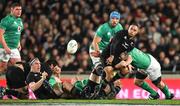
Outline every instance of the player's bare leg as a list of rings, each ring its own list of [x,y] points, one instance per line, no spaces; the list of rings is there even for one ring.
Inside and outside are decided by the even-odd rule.
[[[21,58],[10,58],[9,63],[8,61],[8,66],[12,66],[13,65],[17,63],[15,62],[21,62]]]
[[[6,73],[5,72],[5,71],[7,68],[7,62],[5,62],[1,61],[0,64],[0,74]]]

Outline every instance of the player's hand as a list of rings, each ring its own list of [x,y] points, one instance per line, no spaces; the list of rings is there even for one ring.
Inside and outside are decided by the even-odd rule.
[[[48,75],[45,71],[42,73],[42,78],[45,80]]]
[[[115,65],[115,68],[120,68],[128,66],[127,65],[127,64],[123,59],[121,62]]]
[[[126,67],[127,65],[128,64],[124,61],[121,61],[120,64],[122,67]]]
[[[110,65],[111,65],[114,59],[114,56],[112,55],[107,59],[106,63]]]
[[[17,49],[20,51],[21,51],[21,45],[19,45]]]
[[[100,51],[93,51],[95,52],[91,52],[90,54],[95,57],[99,57],[100,55]]]
[[[5,53],[10,54],[11,54],[11,49],[8,47],[3,48],[5,49]]]
[[[133,72],[131,71],[135,68],[130,64],[127,66],[130,72]]]

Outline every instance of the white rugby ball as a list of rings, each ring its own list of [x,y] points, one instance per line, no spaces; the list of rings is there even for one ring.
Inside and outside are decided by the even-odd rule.
[[[77,44],[76,40],[70,40],[67,45],[67,52],[71,54],[77,53],[76,52],[78,48],[78,42]]]

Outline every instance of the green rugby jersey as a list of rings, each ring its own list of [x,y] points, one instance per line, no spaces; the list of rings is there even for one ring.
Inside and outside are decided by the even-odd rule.
[[[131,64],[136,67],[140,69],[147,69],[149,66],[151,62],[150,56],[147,54],[143,52],[136,48],[135,48],[128,53],[132,58],[132,63]]]
[[[57,85],[59,88],[62,88],[62,83],[57,83],[54,75],[52,75],[49,80],[49,83],[52,88],[55,88],[53,87]]]
[[[82,91],[85,86],[87,85],[88,81],[88,79],[82,79],[84,80],[76,81],[74,85],[76,88],[77,89],[80,91]]]
[[[110,40],[115,34],[117,32],[121,30],[123,30],[123,29],[122,25],[118,23],[115,27],[112,27],[109,22],[107,22],[103,24],[97,29],[96,33],[96,37],[97,36],[101,38],[101,41],[98,45],[100,50],[104,50],[107,45],[109,44]]]
[[[17,18],[10,14],[11,15],[8,15],[4,18],[1,20],[0,24],[0,28],[4,30],[5,30],[4,36],[5,42],[6,42],[8,47],[11,49],[17,48],[20,41],[21,31],[22,33],[23,28],[23,24],[21,18]],[[2,44],[0,44],[0,48],[3,48]]]

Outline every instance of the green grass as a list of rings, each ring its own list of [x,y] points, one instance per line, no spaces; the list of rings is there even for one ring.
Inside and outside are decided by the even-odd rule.
[[[149,105],[158,105],[156,104],[161,105],[180,105],[180,100],[146,100],[142,99],[128,100],[129,99],[121,100],[72,100],[58,99],[54,100],[50,99],[51,100],[0,100],[0,104],[15,104],[13,103],[19,104],[30,103],[28,104],[33,103],[51,103],[49,104],[53,103],[51,104],[56,103],[84,103],[89,104],[87,103],[98,104],[134,104],[138,105],[136,104]]]

